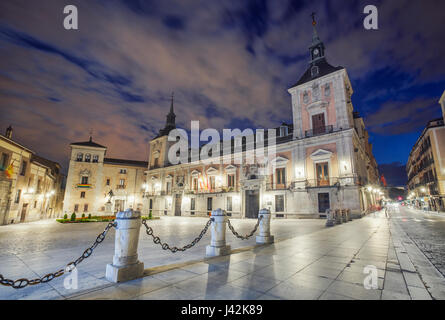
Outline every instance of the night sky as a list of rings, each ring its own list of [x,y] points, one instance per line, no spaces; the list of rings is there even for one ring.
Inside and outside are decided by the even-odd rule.
[[[178,127],[190,128],[190,120],[200,120],[201,128],[241,128],[276,127],[283,121],[292,122],[291,100],[287,90],[307,69],[312,30],[310,13],[317,12],[318,32],[325,44],[328,63],[346,67],[354,89],[353,106],[364,117],[374,148],[374,154],[383,171],[395,168],[398,173],[390,180],[404,179],[401,167],[406,163],[410,150],[427,122],[441,116],[438,100],[445,89],[445,58],[444,23],[445,1],[388,1],[239,1],[171,1],[63,0],[17,1],[5,0],[0,2],[0,127],[3,132],[10,123],[14,128],[13,138],[43,156],[61,163],[66,172],[70,142],[87,140],[92,129],[94,141],[109,146],[107,156],[140,160],[148,159],[148,142],[164,124],[170,104],[171,91],[175,91],[175,109]],[[79,11],[79,31],[68,31],[63,28],[63,7],[68,4],[75,4]],[[379,10],[379,30],[364,30],[363,25],[363,7],[373,3]]]

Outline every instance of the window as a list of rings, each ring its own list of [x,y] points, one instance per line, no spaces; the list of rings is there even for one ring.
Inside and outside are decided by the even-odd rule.
[[[98,155],[94,155],[93,158],[93,163],[98,163],[99,157]]]
[[[2,153],[1,161],[0,166],[1,164],[1,168],[5,170],[7,168],[8,164],[9,155],[5,153]]]
[[[209,197],[208,199],[207,197],[207,210],[210,211],[212,210],[212,202],[213,198]]]
[[[126,174],[127,172],[127,170],[125,169],[120,169],[120,174]]]
[[[284,212],[284,195],[275,195],[275,212]]]
[[[22,163],[21,172],[20,170],[20,175],[25,176],[27,167],[27,163],[28,162],[24,161]]]
[[[320,113],[312,116],[312,125],[313,133],[316,134],[324,133],[326,132],[325,119],[324,113]]]
[[[193,184],[192,182],[193,188],[193,190],[196,191],[198,190],[198,178],[193,178]]]
[[[228,187],[234,187],[235,185],[235,174],[229,174],[228,177]]]
[[[41,179],[38,179],[37,184],[37,193],[41,193]]]
[[[286,126],[281,126],[280,129],[280,137],[283,137],[288,135],[288,127]]]
[[[80,161],[79,162],[83,161],[83,153],[79,153],[78,152],[76,161]]]
[[[75,204],[74,207],[74,212],[78,212],[79,206],[79,204]]]
[[[329,186],[329,177],[328,162],[324,162],[322,163],[318,163],[316,164],[317,184],[319,186]]]
[[[215,190],[216,186],[215,185],[215,176],[211,176],[209,177],[210,183],[210,188],[211,190]]]
[[[327,97],[330,96],[331,91],[330,88],[330,84],[326,84],[325,87],[324,91],[324,95]]]
[[[91,162],[91,154],[86,154],[85,157],[85,162]]]
[[[119,186],[120,186],[124,187],[125,185],[125,179],[120,179],[119,182]]]
[[[34,201],[34,208],[38,207],[37,206],[37,201]]]
[[[171,183],[172,182],[168,181],[166,183],[166,191],[168,195],[171,191]]]
[[[81,192],[80,197],[81,198],[85,198],[85,192]]]
[[[277,168],[276,171],[276,184],[279,185],[284,185],[286,183],[285,174],[285,168]]]
[[[84,212],[87,212],[88,210],[88,204],[84,204]]]
[[[227,198],[227,211],[232,211],[232,197],[230,196],[228,197]]]
[[[318,75],[319,74],[319,70],[318,66],[313,66],[311,69],[311,76],[314,77]]]
[[[20,201],[21,194],[21,190],[19,190],[21,189],[17,190],[15,199],[15,203],[19,203]]]
[[[88,176],[82,176],[81,180],[81,184],[88,184]]]
[[[196,210],[195,199],[196,198],[191,198],[190,209],[192,211]]]
[[[109,186],[110,184],[110,180],[108,177],[106,180],[106,185]]]

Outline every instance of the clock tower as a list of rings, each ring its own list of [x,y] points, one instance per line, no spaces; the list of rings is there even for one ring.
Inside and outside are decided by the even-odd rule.
[[[323,59],[325,59],[325,48],[323,43],[320,39],[317,32],[316,28],[315,13],[313,13],[312,16],[313,33],[312,42],[311,46],[309,48],[311,56],[311,62],[310,60],[311,65],[315,65],[315,64]]]

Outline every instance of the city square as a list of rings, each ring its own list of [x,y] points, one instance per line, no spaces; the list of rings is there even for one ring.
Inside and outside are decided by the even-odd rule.
[[[445,80],[441,26],[443,19],[436,1],[382,1],[376,4],[339,0],[344,12],[326,0],[313,2],[259,0],[208,2],[197,1],[113,0],[108,2],[79,0],[69,3],[52,0],[39,4],[10,0],[1,3],[0,51],[0,300],[56,300],[74,304],[81,300],[137,300],[170,302],[164,310],[178,316],[230,317],[271,315],[272,303],[299,300],[379,300],[445,300]]]

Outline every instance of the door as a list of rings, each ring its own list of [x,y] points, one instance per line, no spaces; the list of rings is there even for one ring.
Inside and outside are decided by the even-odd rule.
[[[246,192],[246,218],[252,218],[256,219],[258,218],[259,206],[259,191],[257,190],[249,190],[247,191]]]
[[[21,215],[21,217],[20,222],[24,222],[26,218],[26,213],[28,205],[26,202],[25,204],[23,204]]]
[[[317,185],[318,186],[328,186],[330,185],[329,178],[329,166],[328,162],[325,162],[321,163],[317,163],[316,165]]]
[[[330,209],[329,193],[319,193],[318,196],[318,201],[319,213],[321,214],[325,214],[327,209]]]
[[[182,199],[182,195],[180,194],[176,194],[175,197],[175,216],[181,216],[181,209]]]
[[[322,114],[313,115],[312,118],[312,123],[313,133],[316,134],[324,133],[325,131],[325,120],[324,113],[320,113]]]

